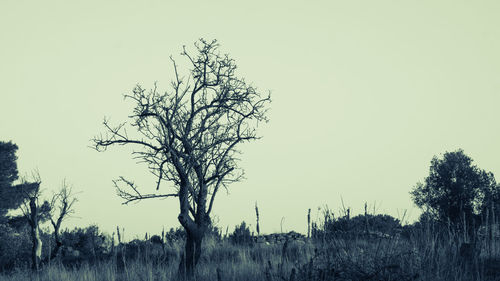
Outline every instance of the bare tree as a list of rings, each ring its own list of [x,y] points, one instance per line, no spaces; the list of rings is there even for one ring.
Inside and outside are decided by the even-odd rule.
[[[138,147],[133,153],[136,159],[147,164],[149,169],[157,179],[155,193],[143,194],[133,182],[122,177],[114,181],[118,195],[124,199],[124,204],[138,200],[153,198],[178,197],[180,205],[179,221],[186,231],[187,235],[184,257],[179,266],[180,272],[191,276],[200,257],[202,241],[211,222],[210,217],[216,195],[221,187],[226,189],[228,184],[241,180],[244,173],[237,165],[239,151],[236,147],[241,143],[258,139],[256,128],[260,122],[267,121],[266,113],[271,95],[262,96],[255,88],[236,76],[236,63],[227,55],[221,55],[218,51],[219,44],[214,40],[210,42],[202,39],[194,44],[197,54],[191,55],[184,46],[181,55],[185,58],[191,69],[187,77],[180,75],[175,60],[171,58],[175,77],[171,83],[171,89],[163,93],[159,92],[156,83],[152,89],[147,91],[138,85],[125,98],[133,101],[135,108],[129,121],[113,127],[105,118],[104,123],[106,133],[93,139],[96,150],[101,151],[112,145],[132,145]],[[170,182],[173,186],[173,192],[159,193],[160,185],[165,182]],[[137,137],[130,136],[127,131],[127,127],[131,127],[137,133]]]
[[[62,223],[67,217],[74,213],[73,205],[77,202],[77,200],[71,186],[64,180],[60,190],[52,196],[50,203],[50,210],[51,210],[49,219],[54,229],[54,237],[56,245],[52,251],[50,258],[52,259],[56,258],[59,250],[62,245],[62,242],[59,235],[59,231]]]
[[[24,216],[27,220],[30,226],[32,242],[32,269],[36,271],[40,270],[40,265],[42,253],[42,241],[40,235],[40,229],[39,225],[41,221],[45,220],[50,208],[49,203],[45,200],[41,206],[39,202],[41,194],[40,186],[41,182],[39,174],[35,172],[34,177],[34,182],[28,182],[23,179],[22,188],[20,189],[23,195],[24,200],[20,208]]]

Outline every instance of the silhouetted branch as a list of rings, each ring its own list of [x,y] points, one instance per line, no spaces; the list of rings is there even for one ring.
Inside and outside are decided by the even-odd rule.
[[[142,194],[134,183],[121,177],[114,182],[118,195],[125,200],[124,204],[138,200],[154,198],[178,197],[180,206],[179,222],[194,235],[202,236],[210,221],[209,217],[215,197],[219,189],[243,178],[243,171],[237,165],[239,152],[236,148],[239,144],[259,139],[255,129],[259,123],[268,121],[266,116],[267,106],[271,101],[270,96],[263,96],[253,87],[237,76],[235,61],[228,56],[219,54],[217,40],[209,41],[201,39],[195,46],[195,54],[190,54],[185,46],[181,54],[190,65],[189,75],[182,77],[175,60],[171,58],[174,76],[169,89],[163,93],[158,92],[157,83],[149,92],[138,84],[130,94],[125,95],[125,99],[132,101],[135,106],[128,122],[113,127],[104,119],[105,134],[93,138],[95,150],[101,151],[112,145],[132,145],[138,149],[133,152],[134,158],[147,165],[156,178],[156,190],[160,189],[162,182],[172,182],[175,187],[175,192],[166,194]],[[137,135],[131,136],[127,134],[126,128],[133,128]],[[119,185],[124,184],[126,188]]]
[[[51,259],[54,259],[57,255],[62,244],[59,234],[59,232],[62,222],[72,214],[75,212],[73,207],[77,200],[73,191],[72,187],[64,180],[63,180],[61,188],[58,192],[53,195],[49,205],[51,210],[49,219],[54,229],[54,237],[56,244],[50,256]],[[56,209],[59,211],[56,213]]]
[[[125,200],[126,201],[122,204],[127,204],[134,201],[146,199],[157,198],[175,197],[179,195],[177,193],[171,194],[141,194],[133,182],[129,181],[122,177],[118,177],[120,178],[117,180],[113,180],[113,182],[117,191],[118,196]],[[120,187],[119,182],[123,182],[124,183],[131,189],[132,189],[133,193],[131,193]]]

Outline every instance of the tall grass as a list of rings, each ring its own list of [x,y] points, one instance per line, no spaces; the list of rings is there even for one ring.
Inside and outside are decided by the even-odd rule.
[[[429,228],[415,229],[405,235],[374,238],[361,235],[332,234],[319,241],[308,240],[306,243],[293,241],[268,245],[264,243],[249,245],[235,245],[226,240],[207,239],[204,244],[204,251],[195,275],[195,280],[242,280],[276,281],[281,280],[415,280],[476,280],[481,281],[500,280],[500,245],[495,237],[484,237],[478,240],[472,254],[463,251],[464,241],[457,235]],[[38,273],[32,273],[28,270],[20,270],[0,275],[0,280],[12,281],[41,280],[95,281],[99,280],[122,281],[143,280],[147,281],[178,280],[177,271],[182,244],[166,244],[163,249],[170,254],[161,259],[145,251],[141,251],[141,256],[126,260],[124,266],[120,266],[114,258],[91,265],[87,264],[71,267],[54,264],[45,267]]]

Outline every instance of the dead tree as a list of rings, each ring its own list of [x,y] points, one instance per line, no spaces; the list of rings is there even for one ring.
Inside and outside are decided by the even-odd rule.
[[[114,181],[118,195],[125,199],[124,204],[138,200],[153,198],[178,197],[180,205],[178,220],[187,232],[184,256],[179,267],[181,273],[191,275],[200,257],[202,241],[211,222],[210,217],[216,195],[221,188],[227,188],[228,184],[241,180],[244,172],[237,166],[239,152],[237,148],[239,144],[258,139],[256,128],[259,122],[267,121],[266,112],[270,99],[269,95],[262,96],[257,90],[243,79],[236,76],[236,63],[227,55],[223,55],[218,52],[219,45],[215,40],[210,42],[202,39],[195,44],[195,54],[190,54],[185,46],[181,54],[185,59],[191,71],[186,76],[179,74],[176,62],[171,57],[173,68],[173,78],[170,89],[163,93],[159,91],[156,84],[150,91],[137,85],[132,93],[124,96],[135,104],[135,108],[128,122],[113,126],[105,118],[104,123],[106,133],[93,139],[96,150],[101,151],[112,145],[131,145],[137,148],[133,153],[136,159],[147,164],[149,169],[156,178],[156,192],[143,194],[133,182],[122,177]],[[173,191],[162,193],[158,191],[163,182],[171,182]]]
[[[54,194],[50,202],[50,208],[51,210],[49,219],[54,229],[54,234],[55,246],[50,255],[50,259],[56,258],[62,243],[59,233],[62,222],[74,212],[73,206],[77,200],[74,196],[72,189],[64,180],[62,186],[58,193]]]
[[[42,241],[40,235],[40,229],[39,225],[40,221],[44,219],[50,208],[48,203],[46,200],[41,206],[39,203],[39,198],[41,194],[40,185],[41,181],[37,175],[36,181],[32,183],[23,182],[21,191],[24,196],[24,203],[20,206],[24,216],[28,221],[30,228],[30,233],[32,241],[32,269],[37,272],[40,268],[40,264],[42,255]]]

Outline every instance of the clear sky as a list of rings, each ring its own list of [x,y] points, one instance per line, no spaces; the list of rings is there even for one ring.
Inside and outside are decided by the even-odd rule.
[[[398,217],[407,209],[411,220],[419,215],[408,194],[414,184],[427,176],[431,157],[462,147],[479,167],[500,176],[500,5],[498,1],[131,1],[38,1],[2,0],[0,4],[0,141],[14,141],[19,147],[17,163],[22,174],[39,169],[46,197],[59,187],[64,178],[80,191],[75,216],[65,226],[97,224],[109,234],[119,225],[128,237],[177,226],[178,199],[152,200],[124,206],[116,195],[111,181],[121,175],[131,178],[146,192],[154,191],[154,180],[146,168],[131,160],[130,151],[119,146],[101,154],[89,148],[91,138],[103,131],[102,120],[106,116],[119,123],[130,113],[131,104],[124,101],[122,95],[130,92],[137,82],[148,88],[157,80],[160,88],[167,90],[172,73],[169,55],[178,58],[183,45],[190,45],[200,37],[219,40],[222,52],[228,53],[236,60],[240,75],[263,91],[272,91],[270,122],[259,128],[263,140],[243,146],[240,165],[246,170],[246,180],[230,186],[229,195],[222,193],[217,196],[215,212],[219,226],[232,228],[243,220],[255,226],[254,203],[259,202],[262,232],[279,231],[283,216],[283,230],[305,232],[307,208],[312,208],[313,219],[317,217],[317,208],[326,204],[336,212],[341,208],[341,199],[358,214],[366,200],[372,209]]]

